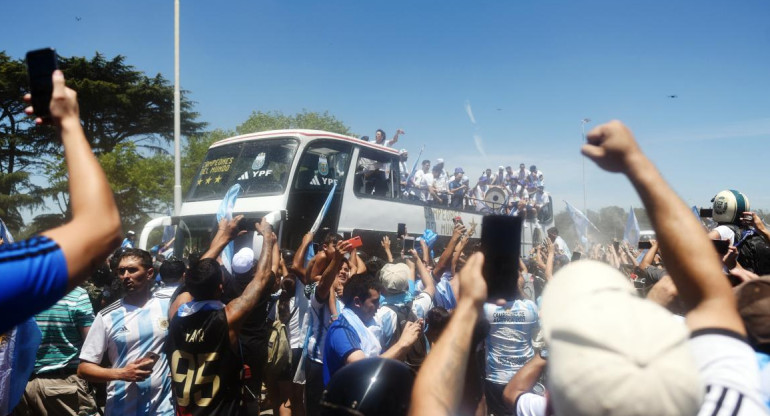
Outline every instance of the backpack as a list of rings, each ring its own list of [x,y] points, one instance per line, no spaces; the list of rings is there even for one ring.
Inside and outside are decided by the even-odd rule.
[[[283,374],[291,369],[292,364],[291,360],[292,354],[288,336],[288,331],[285,324],[281,320],[277,318],[273,322],[270,328],[267,347],[268,349],[267,360],[265,366],[265,371],[268,377],[275,378]],[[293,313],[297,310],[295,306]]]
[[[766,239],[754,230],[745,230],[732,224],[724,224],[735,233],[735,243],[738,248],[738,261],[742,267],[761,276],[761,275],[770,274],[770,245]]]
[[[407,322],[415,322],[419,319],[412,311],[412,303],[411,302],[401,306],[389,304],[383,305],[396,313],[397,317],[396,324],[396,328],[392,337],[390,344],[383,348],[383,352],[400,340],[399,339]],[[428,341],[423,333],[409,349],[403,362],[415,371],[418,371],[427,354],[428,348]]]

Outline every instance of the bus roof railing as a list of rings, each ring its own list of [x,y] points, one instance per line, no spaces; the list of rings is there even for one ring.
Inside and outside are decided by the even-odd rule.
[[[210,148],[218,147],[223,145],[263,138],[282,136],[300,136],[310,138],[315,138],[319,137],[336,139],[353,143],[365,147],[394,154],[399,154],[399,150],[374,143],[361,140],[355,137],[320,130],[300,129],[284,129],[280,130],[274,130],[251,133],[236,136],[220,140],[212,144]]]

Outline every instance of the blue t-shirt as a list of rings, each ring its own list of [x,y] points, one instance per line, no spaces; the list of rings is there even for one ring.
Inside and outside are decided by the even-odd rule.
[[[324,386],[328,383],[333,374],[345,365],[347,357],[356,350],[361,350],[360,339],[356,332],[342,314],[340,317],[331,324],[326,335],[323,357],[323,374]]]
[[[0,314],[3,318],[0,322],[0,335],[32,316],[47,309],[64,296],[68,282],[67,264],[63,253],[56,242],[44,236],[36,236],[29,239],[14,243],[0,245]]]

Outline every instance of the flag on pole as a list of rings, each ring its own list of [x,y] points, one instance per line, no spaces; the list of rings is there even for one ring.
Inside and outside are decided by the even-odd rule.
[[[589,226],[598,232],[599,232],[598,228],[590,222],[590,220],[579,210],[570,204],[566,201],[564,201],[566,205],[567,210],[572,220],[582,245],[586,247],[589,241],[588,234]]]
[[[219,207],[216,214],[217,224],[223,219],[231,220],[234,206],[238,196],[242,193],[242,189],[239,184],[235,184],[228,190]],[[232,258],[234,254],[234,244],[231,240],[224,249],[221,256],[223,265],[228,272],[232,274]]]
[[[640,230],[638,222],[634,211],[631,206],[624,232],[624,240],[626,241],[633,247],[637,246],[639,241],[640,235]]]
[[[410,188],[410,184],[414,177],[416,173],[418,165],[420,161],[421,155],[424,151],[425,145],[423,145],[414,162],[413,167],[407,179],[406,184],[406,188]]]
[[[0,239],[1,239],[6,243],[12,243],[15,241],[13,237],[5,224],[1,218],[0,221]]]
[[[311,228],[310,232],[316,233],[320,227],[321,223],[325,216],[327,212],[334,195],[337,186],[337,182],[335,182],[328,195],[325,202],[314,223]]]

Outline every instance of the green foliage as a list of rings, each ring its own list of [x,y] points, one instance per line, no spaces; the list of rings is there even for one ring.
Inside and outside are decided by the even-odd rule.
[[[302,112],[292,115],[285,115],[279,111],[261,112],[253,112],[247,120],[236,128],[237,134],[244,134],[270,130],[283,129],[311,129],[328,131],[341,134],[348,135],[352,134],[349,128],[342,122],[332,115],[327,112],[320,113],[303,110]]]

